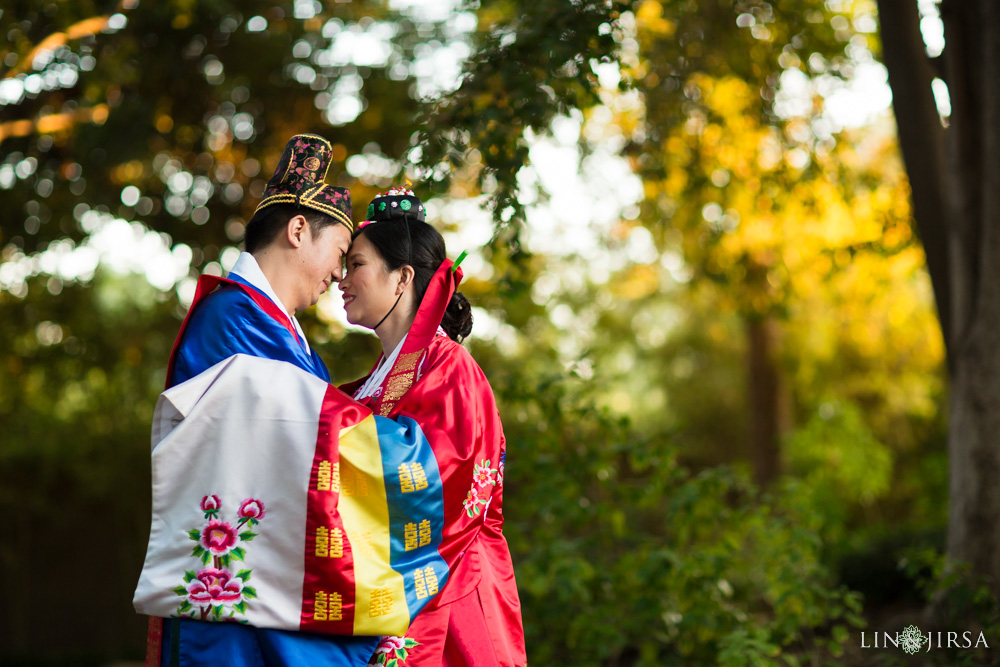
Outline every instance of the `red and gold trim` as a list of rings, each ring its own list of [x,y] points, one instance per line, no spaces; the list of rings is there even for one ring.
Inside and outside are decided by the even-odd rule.
[[[445,260],[432,278],[400,352],[391,370],[384,381],[382,394],[375,400],[374,413],[385,417],[391,415],[398,402],[414,384],[419,365],[437,331],[449,302],[463,276],[462,269],[455,267],[451,260]]]

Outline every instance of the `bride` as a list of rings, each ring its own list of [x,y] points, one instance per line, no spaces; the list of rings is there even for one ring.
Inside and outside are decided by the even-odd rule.
[[[423,203],[410,190],[392,190],[375,198],[368,207],[367,221],[355,232],[341,285],[348,322],[373,329],[382,342],[382,355],[368,376],[340,388],[379,415],[393,418],[397,424],[412,418],[432,447],[443,487],[443,539],[438,550],[452,570],[445,586],[414,620],[405,637],[384,637],[372,659],[379,664],[405,657],[407,667],[426,665],[525,665],[526,661],[520,606],[509,549],[502,532],[505,441],[493,393],[484,373],[461,344],[472,328],[471,306],[465,296],[455,290],[463,274],[447,257],[443,237],[426,222]],[[404,532],[404,548],[417,547],[428,537],[418,529]],[[420,484],[417,472],[400,470],[400,484]]]

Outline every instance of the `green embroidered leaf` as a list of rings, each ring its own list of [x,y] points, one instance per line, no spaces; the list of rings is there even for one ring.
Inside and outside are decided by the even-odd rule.
[[[408,655],[408,651],[404,648],[400,648],[395,651],[396,655],[400,661],[405,661]]]
[[[243,590],[244,597],[251,599],[256,598],[257,594],[255,588],[247,586]]]
[[[221,606],[217,606],[213,607],[213,614],[216,619],[220,618],[223,607],[220,605]]]
[[[421,644],[415,640],[411,638],[407,637],[405,640],[404,644],[406,648],[410,648],[413,647],[418,646]]]
[[[248,531],[246,531],[239,534],[239,538],[244,541],[251,541],[258,534]]]
[[[194,529],[188,532],[188,534],[190,539],[196,541],[200,541],[201,531],[196,529]]]
[[[210,553],[206,550],[202,550],[201,557],[203,564],[207,565],[211,557]]]
[[[243,569],[236,573],[236,577],[241,579],[245,582],[250,579],[252,570],[248,569]]]
[[[189,582],[195,579],[196,575],[194,571],[185,571],[184,578],[185,582]]]
[[[172,589],[174,593],[180,596],[185,596],[189,593],[188,592],[186,588],[182,586],[179,586],[173,589]]]
[[[246,553],[244,549],[240,547],[235,547],[231,553],[233,557],[239,560],[244,560],[245,553]]]
[[[227,555],[220,557],[220,563],[225,567],[229,567],[229,565],[231,561],[231,557],[228,553]]]
[[[397,659],[393,658],[393,659],[387,661],[386,663],[386,667],[397,667],[397,663],[398,663]]]
[[[259,522],[258,520],[254,518],[250,518],[250,525],[253,526],[257,525]]]
[[[234,605],[234,609],[237,611],[241,613],[245,613],[246,611],[246,604],[245,602],[241,602],[238,604]]]
[[[192,606],[188,600],[185,600],[181,606],[180,606],[178,611],[183,612],[187,611],[192,608]]]

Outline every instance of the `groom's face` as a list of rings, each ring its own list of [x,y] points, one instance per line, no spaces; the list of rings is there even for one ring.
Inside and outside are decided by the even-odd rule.
[[[339,282],[343,274],[344,259],[350,246],[351,238],[350,232],[344,225],[337,223],[323,227],[314,237],[310,226],[306,226],[307,231],[303,243],[299,249],[300,271],[303,301],[308,300],[308,305],[315,305],[323,293],[334,283]]]

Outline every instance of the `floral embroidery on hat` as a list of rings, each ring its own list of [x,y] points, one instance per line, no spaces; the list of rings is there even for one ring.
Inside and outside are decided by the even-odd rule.
[[[273,204],[292,204],[325,213],[354,231],[350,194],[346,188],[329,185],[324,182],[330,165],[331,148],[327,140],[316,135],[302,134],[290,138],[254,214]]]

